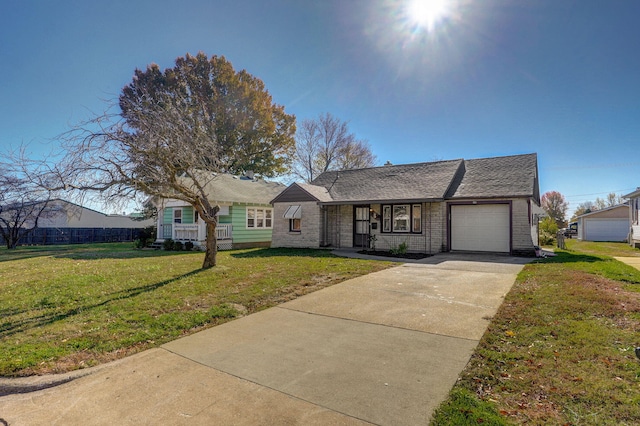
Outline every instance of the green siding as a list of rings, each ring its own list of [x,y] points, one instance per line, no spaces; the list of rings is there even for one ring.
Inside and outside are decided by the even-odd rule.
[[[173,209],[171,208],[166,208],[164,209],[163,220],[163,224],[171,224],[173,221]]]
[[[246,229],[246,207],[256,207],[273,208],[269,205],[256,205],[248,204],[238,205],[234,204],[230,209],[231,222],[233,226],[233,243],[270,242],[272,237],[272,229]]]
[[[193,224],[194,222],[194,211],[193,207],[189,206],[190,207],[182,207],[182,223],[187,224]]]
[[[190,206],[185,207],[180,207],[182,210],[182,223],[187,224],[194,224],[194,209]],[[164,209],[163,220],[163,224],[169,224],[173,223],[173,212],[175,208],[170,207]]]

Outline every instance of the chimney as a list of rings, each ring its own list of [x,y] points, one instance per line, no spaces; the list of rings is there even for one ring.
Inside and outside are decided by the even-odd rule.
[[[385,166],[389,166],[393,165],[388,159],[384,165]]]

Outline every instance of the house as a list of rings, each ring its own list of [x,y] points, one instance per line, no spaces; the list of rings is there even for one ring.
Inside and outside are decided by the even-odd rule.
[[[274,217],[272,247],[314,247],[390,249],[406,246],[409,251],[431,253],[446,251],[475,251],[509,253],[515,255],[534,255],[537,242],[537,220],[540,202],[537,160],[537,154],[520,155],[467,160],[461,159],[401,165],[391,165],[362,169],[325,172],[310,184],[294,183],[273,199]]]
[[[640,227],[639,216],[640,206],[640,186],[634,191],[622,197],[629,200],[629,235],[628,240],[631,245],[636,248],[640,248]]]
[[[627,241],[629,230],[629,206],[625,204],[618,205],[586,213],[577,217],[577,239],[587,241],[609,241],[618,242]]]
[[[282,183],[270,182],[249,175],[240,177],[229,174],[211,174],[205,187],[210,202],[221,207],[218,214],[217,235],[218,250],[229,250],[233,248],[262,247],[270,247],[273,225],[273,209],[270,201],[286,187]],[[174,199],[166,199],[162,200],[152,199],[152,203],[158,208],[157,231],[157,242],[162,242],[167,239],[183,242],[191,241],[194,245],[204,247],[206,239],[206,225],[192,206],[186,202]]]
[[[115,214],[107,214],[61,199],[55,199],[48,201],[38,220],[38,227],[20,240],[19,244],[27,245],[64,244],[99,242],[130,241],[136,240],[141,229],[154,225],[153,219],[143,220],[130,216]],[[31,228],[34,224],[33,219],[28,219],[23,226]],[[45,203],[44,201],[35,203],[36,205]]]

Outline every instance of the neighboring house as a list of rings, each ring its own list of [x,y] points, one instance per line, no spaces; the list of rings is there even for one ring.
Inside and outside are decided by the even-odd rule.
[[[269,202],[285,188],[283,184],[246,176],[239,177],[228,174],[212,174],[212,179],[204,186],[211,203],[220,207],[216,229],[218,248],[222,250],[251,247],[269,247],[271,243],[273,224],[273,207]],[[188,203],[174,199],[158,200],[153,199],[153,203],[158,208],[157,241],[162,242],[167,239],[183,242],[191,241],[196,246],[204,247],[206,239],[206,224],[199,216],[197,211]]]
[[[462,159],[402,165],[388,165],[365,169],[325,172],[310,184],[294,183],[271,201],[274,206],[274,226],[272,247],[295,247],[374,248],[378,250],[387,250],[406,245],[409,251],[431,253],[446,251],[475,251],[509,253],[515,255],[534,255],[540,202],[537,160],[536,154],[466,160]]]
[[[97,242],[132,241],[137,238],[141,229],[154,225],[154,221],[150,219],[146,220],[138,220],[131,216],[112,214],[106,214],[60,199],[49,200],[38,221],[38,227],[26,236],[20,240],[19,244],[26,245],[81,243]],[[33,227],[33,220],[25,222],[25,227]]]
[[[590,241],[605,241],[618,242],[627,241],[629,230],[629,207],[626,203],[586,213],[577,217],[578,230],[577,237],[579,240]]]
[[[629,231],[629,237],[628,241],[633,247],[640,248],[640,224],[639,220],[640,202],[640,186],[634,192],[627,194],[622,197],[629,200],[629,220],[630,224]]]

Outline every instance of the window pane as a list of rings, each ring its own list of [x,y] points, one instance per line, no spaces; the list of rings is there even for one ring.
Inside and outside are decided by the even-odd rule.
[[[252,228],[255,227],[255,210],[253,209],[247,209],[247,226],[248,228]]]
[[[409,232],[409,205],[394,205],[393,208],[393,232]]]
[[[421,231],[421,205],[413,205],[412,208],[412,232],[420,233]]]
[[[290,219],[290,231],[300,231],[301,227],[301,220],[299,219]]]
[[[257,209],[256,212],[256,227],[259,228],[263,228],[264,226],[264,210],[260,209]]]
[[[174,212],[174,223],[181,223],[182,214],[182,210],[180,209],[175,209]]]
[[[383,207],[383,227],[382,231],[385,232],[391,232],[391,206],[387,205]]]
[[[265,209],[265,224],[266,228],[271,228],[272,226],[272,211],[271,209],[267,209],[266,211]]]

